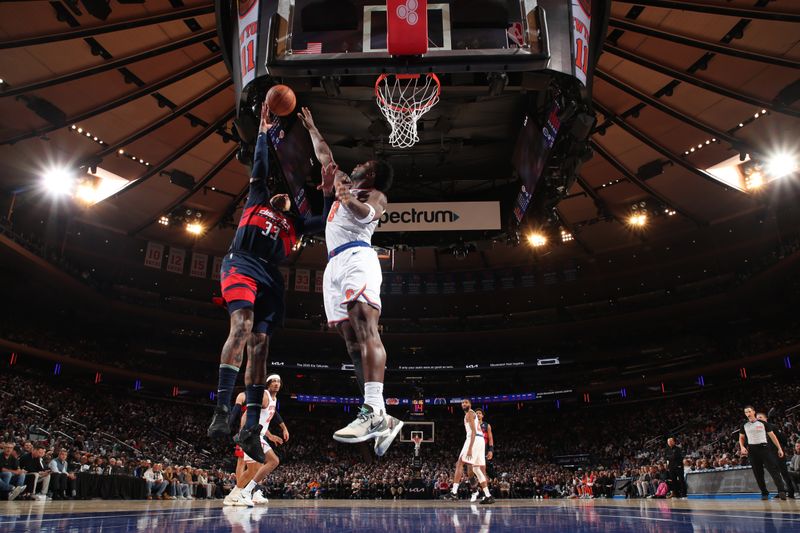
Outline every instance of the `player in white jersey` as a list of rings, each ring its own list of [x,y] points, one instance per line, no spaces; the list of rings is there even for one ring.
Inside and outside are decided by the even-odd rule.
[[[268,428],[277,411],[277,395],[281,387],[281,379],[279,375],[273,374],[267,378],[266,385],[267,389],[264,394],[259,420],[262,428],[260,439],[266,460],[261,464],[246,454],[242,455],[245,468],[240,476],[237,467],[237,485],[223,501],[224,505],[237,505],[252,506],[259,503],[268,503],[267,498],[258,490],[254,495],[253,491],[257,485],[279,465],[279,459],[269,442],[278,445],[283,444],[289,437],[288,431],[284,423],[280,423],[283,434],[283,438],[269,432]]]
[[[481,467],[485,467],[485,437],[481,429],[479,420],[471,407],[471,400],[464,398],[461,403],[462,408],[465,413],[464,422],[466,433],[466,439],[458,459],[454,475],[454,480],[451,492],[444,496],[443,499],[458,500],[458,488],[463,475],[464,465],[468,467],[470,473],[475,475],[484,494],[480,504],[493,504],[495,500],[489,491],[487,479]]]
[[[382,457],[400,431],[403,423],[386,413],[383,392],[386,352],[377,329],[381,310],[380,291],[382,276],[379,260],[371,245],[371,238],[388,203],[385,193],[391,186],[393,175],[392,167],[384,161],[371,160],[356,166],[349,176],[338,170],[329,147],[316,127],[311,114],[306,107],[297,115],[310,133],[316,156],[323,167],[323,175],[329,178],[331,173],[335,174],[336,201],[330,211],[326,226],[326,241],[329,261],[324,274],[323,291],[325,309],[329,325],[334,326],[345,340],[364,399],[364,403],[356,419],[345,427],[335,432],[333,438],[339,442],[354,443],[375,439],[375,453]]]

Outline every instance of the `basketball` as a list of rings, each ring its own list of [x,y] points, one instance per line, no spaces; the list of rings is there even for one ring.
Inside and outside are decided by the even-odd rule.
[[[295,108],[296,102],[296,97],[294,91],[289,87],[285,85],[277,85],[269,89],[266,98],[267,104],[271,112],[278,116],[286,116],[292,113]]]

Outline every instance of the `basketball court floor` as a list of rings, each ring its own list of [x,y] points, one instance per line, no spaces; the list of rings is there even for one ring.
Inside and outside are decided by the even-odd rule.
[[[691,532],[781,532],[800,531],[800,502],[790,501],[648,500],[546,500],[542,501],[520,500],[499,501],[493,506],[472,505],[468,502],[409,501],[279,500],[258,508],[223,507],[220,502],[187,502],[99,501],[65,502],[1,502],[0,507],[0,531],[14,533],[29,531],[56,532],[179,531],[183,533],[232,531],[236,533],[275,532],[305,533],[318,531],[380,533],[405,532],[517,532],[540,531],[551,533],[568,532],[651,532],[656,533]]]

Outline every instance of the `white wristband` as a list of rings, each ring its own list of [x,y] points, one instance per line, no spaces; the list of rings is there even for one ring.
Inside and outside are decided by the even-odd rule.
[[[362,219],[357,219],[358,222],[364,224],[368,224],[372,222],[376,212],[374,208],[369,204],[365,204],[369,208],[369,212],[367,216],[366,216]]]

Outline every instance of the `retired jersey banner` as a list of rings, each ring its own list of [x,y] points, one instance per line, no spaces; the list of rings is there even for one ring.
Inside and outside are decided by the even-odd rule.
[[[208,255],[201,253],[193,253],[192,258],[190,270],[190,274],[192,277],[205,278],[206,276],[208,265]]]
[[[324,271],[318,269],[315,273],[315,282],[314,293],[322,293],[323,289]]]
[[[148,242],[145,255],[144,264],[148,267],[160,269],[162,265],[164,253],[164,246],[161,244],[153,242]]]
[[[304,292],[310,292],[310,270],[306,269],[295,269],[295,291]]]
[[[185,250],[171,247],[167,264],[167,271],[180,274],[183,274],[184,270],[185,260]]]
[[[220,274],[222,266],[222,262],[223,258],[214,256],[213,260],[211,276],[212,280],[220,280]]]
[[[497,230],[501,228],[500,204],[494,200],[490,202],[453,202],[431,203],[390,203],[386,211],[379,221],[377,232],[439,231]]]
[[[259,0],[238,0],[239,23],[238,26],[239,33],[240,73],[242,81],[242,87],[246,87],[255,78],[256,70],[256,61],[257,53],[256,49],[258,37],[258,30]]]
[[[589,50],[591,19],[591,8],[589,0],[572,0],[572,12],[574,24],[573,32],[574,42],[574,56],[575,60],[574,69],[574,75],[585,86],[587,83],[587,75],[589,67]]]
[[[284,267],[280,267],[279,269],[281,276],[283,279],[284,286],[285,290],[288,290],[289,286],[290,275],[290,271],[289,268]]]

